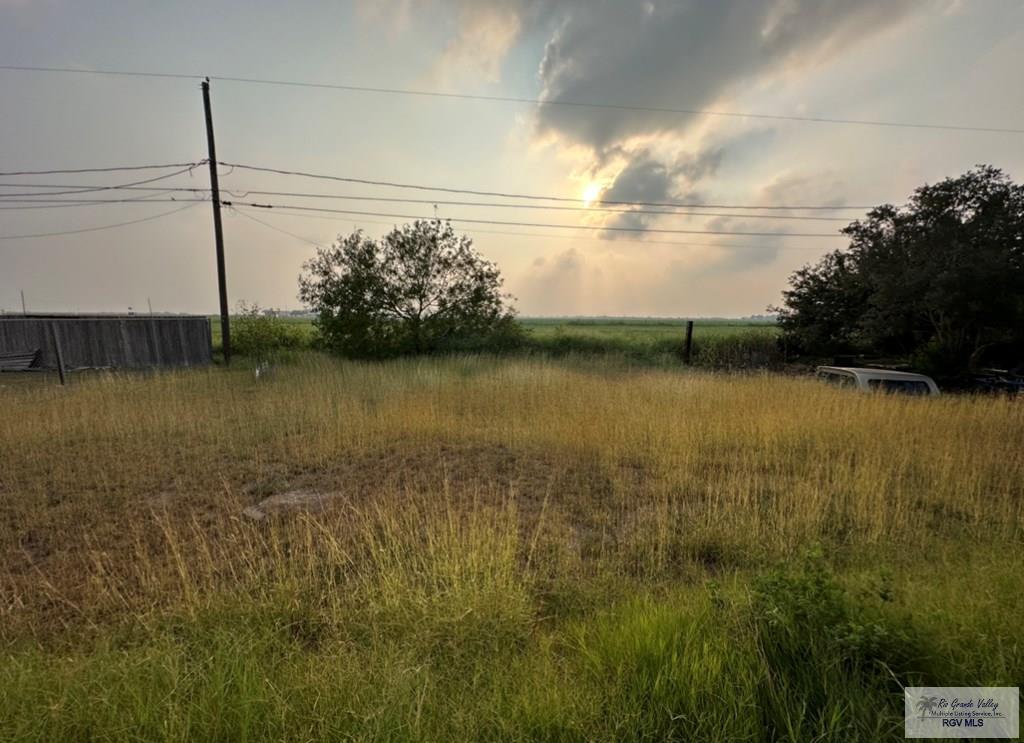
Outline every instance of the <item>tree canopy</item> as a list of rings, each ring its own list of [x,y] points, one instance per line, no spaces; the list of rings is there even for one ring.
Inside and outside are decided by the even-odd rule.
[[[816,264],[795,271],[778,314],[788,342],[805,352],[818,355],[855,352],[913,357],[918,366],[946,375],[958,374],[985,363],[1020,365],[1024,348],[1024,186],[1013,183],[1001,170],[990,166],[979,166],[960,176],[918,188],[905,206],[880,205],[842,231],[851,238],[849,246],[826,255]]]
[[[496,266],[476,252],[469,237],[457,235],[449,223],[436,220],[421,220],[396,228],[377,241],[358,231],[341,238],[329,248],[318,248],[315,257],[306,263],[299,281],[301,300],[316,311],[319,336],[328,348],[352,357],[379,358],[403,354],[461,350],[497,350],[516,343],[521,335],[508,295],[501,292],[502,279]]]

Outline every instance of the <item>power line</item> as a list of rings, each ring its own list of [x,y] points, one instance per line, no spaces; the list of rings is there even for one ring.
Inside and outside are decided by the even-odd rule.
[[[504,208],[582,212],[599,212],[617,214],[683,216],[729,217],[809,221],[848,222],[844,217],[822,217],[768,214],[745,214],[741,215],[724,213],[687,211],[657,211],[638,209],[622,209],[602,207],[541,205],[491,202],[461,201],[334,194],[327,194],[279,191],[250,190],[237,194],[233,190],[221,189],[238,198],[244,198],[250,195],[281,196],[396,203],[497,208]]]
[[[384,181],[321,174],[231,163],[221,161],[222,164],[247,170],[316,179],[385,187],[432,191],[529,200],[579,203],[579,199],[563,197],[478,190]],[[830,211],[843,210],[867,210],[875,206],[800,205],[745,205],[711,204],[691,202],[657,202],[596,199],[592,203],[619,206],[694,208],[714,208],[748,210],[826,210]]]
[[[71,190],[21,193],[0,193],[0,199],[27,196],[52,196],[94,192],[98,191],[128,189],[146,184],[168,179],[190,172],[195,166],[191,166],[166,174],[147,179],[121,184],[98,186],[85,186]],[[30,184],[24,184],[25,187],[37,187]],[[0,184],[6,186],[7,184]]]
[[[455,217],[444,217],[445,220],[459,223],[570,229],[579,229],[601,231],[658,234],[698,234],[775,237],[843,238],[840,233],[787,233],[711,230],[697,230],[620,227],[593,227],[585,225],[574,225],[495,220]],[[234,202],[222,200],[221,204],[225,206],[246,206],[263,209],[285,208],[295,210],[365,216],[374,216],[405,219],[430,219],[421,215],[401,214],[320,208],[297,205],[248,203],[238,204]]]
[[[310,239],[272,225],[249,214],[239,209],[232,208],[232,213],[236,214],[274,231],[318,247],[323,243],[321,243]]]
[[[13,65],[0,65],[0,70],[15,71],[86,74],[157,78],[186,79],[202,79],[207,76],[176,73],[167,73],[88,69],[82,69],[59,67],[48,67]]]
[[[661,245],[691,247],[703,247],[733,249],[816,249],[818,246],[796,245],[781,246],[724,244],[718,243],[705,243],[657,240],[641,240],[626,238],[616,238],[614,242],[645,245]],[[474,228],[461,230],[470,234],[482,234],[532,238],[570,240],[577,241],[581,239],[578,235],[555,234],[502,230],[493,230]],[[284,216],[296,218],[325,220],[338,223],[338,218],[317,214],[297,213],[276,209],[268,213],[273,216]],[[243,209],[252,208],[235,205],[232,209],[236,213],[247,217],[279,232],[317,246],[321,244],[309,239],[274,227],[243,212]],[[368,219],[359,219],[352,223],[394,226],[393,222]]]
[[[240,83],[340,90],[352,92],[483,101],[535,105],[554,105],[579,108],[621,110],[682,115],[700,115],[721,117],[864,126],[869,126],[1012,134],[1024,134],[1024,129],[923,123],[882,121],[740,112],[630,105],[556,99],[545,99],[511,96],[498,96],[475,94],[464,94],[435,91],[276,80],[238,77],[211,76],[211,79]]]
[[[201,160],[196,162],[159,164],[153,164],[130,166],[119,166],[99,168],[65,169],[60,169],[33,171],[22,171],[0,172],[0,177],[34,175],[65,174],[93,173],[104,172],[148,170],[156,169],[181,168],[188,170],[204,164],[207,160]]]
[[[598,212],[647,215],[729,217],[741,217],[745,219],[771,219],[805,221],[848,222],[847,217],[819,217],[795,215],[757,214],[727,214],[698,211],[655,211],[639,209],[625,209],[596,206],[565,206],[449,200],[404,198],[360,195],[356,194],[328,194],[308,192],[276,191],[249,189],[220,189],[236,198],[245,198],[251,195],[270,196],[287,196],[291,197],[434,205],[550,210],[584,212]],[[168,189],[126,185],[112,188],[119,190],[149,190],[167,192],[208,192],[209,189],[178,187]],[[23,184],[25,188],[70,188],[65,184]],[[39,197],[57,194],[62,192],[39,192]],[[0,183],[0,188],[19,185]],[[0,199],[5,199],[13,194],[0,194]],[[854,207],[836,207],[836,209],[857,209]]]
[[[0,183],[0,188],[17,188],[22,187],[26,188],[73,189],[79,188],[89,190],[101,190],[107,187],[97,184],[41,184],[19,183]],[[186,187],[176,186],[156,186],[117,185],[109,187],[113,190],[140,191],[195,192],[209,192],[209,188]],[[60,192],[46,191],[38,191],[30,195],[40,197],[57,194]],[[6,194],[0,193],[0,196],[10,196],[13,194]]]
[[[183,207],[136,220],[80,229],[46,233],[42,233],[15,235],[0,235],[0,240],[7,240],[41,238],[77,234],[112,229],[137,224],[154,220],[169,216],[193,207],[196,203],[192,203]]]
[[[21,211],[44,209],[87,207],[109,204],[114,205],[142,205],[158,203],[197,203],[209,200],[207,199],[156,198],[163,194],[159,193],[128,199],[63,200],[14,200],[6,203],[33,204],[29,206],[0,206],[0,210]]]
[[[494,102],[531,105],[552,105],[577,108],[619,110],[678,115],[697,115],[811,123],[885,127],[1010,134],[1024,134],[1024,129],[980,126],[887,121],[805,116],[620,104],[554,98],[550,99],[510,96],[456,93],[415,89],[363,86],[357,85],[230,76],[142,72],[134,71],[5,65],[0,65],[0,70],[181,79],[200,79],[205,77],[224,82],[334,90],[349,92]]]

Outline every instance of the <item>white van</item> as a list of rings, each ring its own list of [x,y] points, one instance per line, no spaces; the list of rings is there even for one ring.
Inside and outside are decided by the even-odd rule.
[[[848,387],[866,391],[935,396],[940,394],[939,388],[931,378],[925,375],[906,372],[869,368],[826,366],[818,366],[815,373],[818,378],[841,387]]]

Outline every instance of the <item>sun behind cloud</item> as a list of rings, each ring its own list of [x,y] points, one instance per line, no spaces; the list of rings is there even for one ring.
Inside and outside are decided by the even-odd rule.
[[[581,198],[585,206],[590,206],[591,204],[599,199],[604,189],[604,184],[597,182],[590,182],[583,190]]]

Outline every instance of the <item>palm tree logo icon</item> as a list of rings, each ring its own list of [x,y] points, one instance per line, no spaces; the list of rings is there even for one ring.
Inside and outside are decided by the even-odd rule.
[[[922,720],[925,716],[927,712],[930,714],[935,712],[938,701],[938,697],[934,696],[924,696],[917,703],[917,708],[920,713]]]

